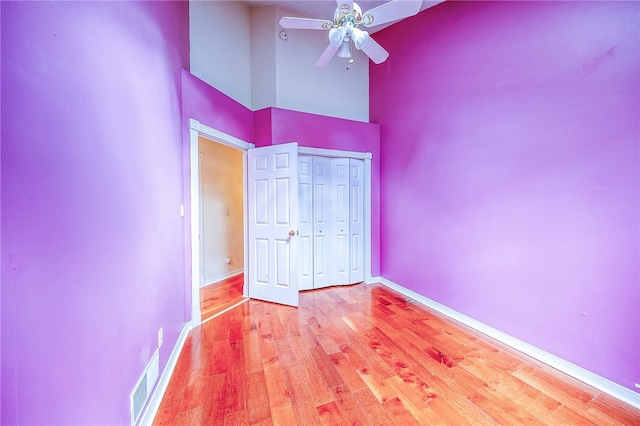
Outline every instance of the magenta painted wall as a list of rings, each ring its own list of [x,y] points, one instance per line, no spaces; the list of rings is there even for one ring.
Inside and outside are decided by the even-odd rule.
[[[300,146],[361,152],[370,152],[372,156],[371,166],[372,182],[371,206],[372,236],[371,248],[372,252],[371,267],[372,276],[379,276],[380,266],[380,126],[376,124],[360,122],[276,108],[268,108],[255,112],[254,118],[256,141],[256,146],[263,146],[291,142],[297,142]]]
[[[185,130],[188,130],[188,119],[193,118],[204,124],[248,142],[252,142],[254,138],[253,129],[253,112],[203,81],[199,79],[184,69],[182,75],[183,99],[183,109],[182,114],[185,120]]]
[[[165,342],[159,353],[162,370],[188,316],[184,306],[184,236],[180,205],[183,201],[182,166],[181,69],[189,66],[188,2],[1,2],[1,68],[2,290],[2,424],[129,424],[129,395],[157,346],[159,327],[164,327]]]
[[[639,197],[639,2],[446,2],[375,35],[390,53],[390,60],[371,69],[371,120],[381,124],[381,274],[388,279],[635,391],[633,382],[640,382]]]

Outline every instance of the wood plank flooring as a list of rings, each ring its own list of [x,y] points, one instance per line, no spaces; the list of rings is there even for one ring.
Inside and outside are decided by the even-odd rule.
[[[201,320],[205,320],[245,299],[243,295],[244,274],[241,273],[232,277],[228,278],[217,283],[211,284],[200,289]]]
[[[427,425],[640,425],[640,411],[538,362],[433,313],[383,285],[358,285],[301,292],[299,309],[251,300],[203,324],[190,332],[155,420],[154,425]]]

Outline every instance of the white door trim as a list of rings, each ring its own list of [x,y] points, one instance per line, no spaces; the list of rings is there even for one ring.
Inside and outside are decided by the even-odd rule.
[[[299,146],[299,155],[305,155],[320,156],[334,158],[350,158],[366,160],[366,159],[370,160],[372,158],[372,154],[368,152],[360,152],[339,150],[309,147]]]
[[[194,119],[190,119],[190,176],[191,216],[190,220],[191,232],[191,286],[192,290],[191,322],[193,327],[201,325],[200,296],[200,256],[198,255],[200,248],[200,193],[198,147],[198,138],[202,137],[243,151],[243,178],[245,190],[244,215],[243,219],[245,240],[244,262],[247,266],[246,238],[247,234],[246,205],[246,151],[255,147],[255,145],[205,125]],[[246,277],[245,275],[244,292],[246,296]]]
[[[372,236],[371,232],[372,228],[372,187],[371,164],[371,155],[369,152],[369,158],[364,158],[364,177],[363,181],[364,187],[364,198],[363,202],[364,208],[364,230],[363,234],[364,242],[364,282],[370,285],[373,281],[371,272],[372,252],[371,248],[372,244]]]

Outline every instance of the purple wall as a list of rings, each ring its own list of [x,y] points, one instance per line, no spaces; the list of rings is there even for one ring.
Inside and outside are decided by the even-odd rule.
[[[157,346],[157,330],[164,326],[165,340],[159,356],[162,370],[187,318],[184,305],[184,239],[180,205],[183,201],[182,175],[181,69],[189,66],[188,2],[2,2],[1,26],[2,56],[1,81],[2,195],[2,424],[127,424],[129,420],[129,394]]]
[[[253,112],[229,97],[193,75],[184,69],[182,73],[183,107],[182,111],[186,140],[188,146],[188,120],[192,118],[197,120],[204,124],[248,142],[252,142],[254,138],[253,127],[254,123]]]
[[[361,152],[370,152],[372,156],[371,166],[372,180],[372,210],[371,214],[372,226],[372,272],[372,276],[378,276],[380,271],[380,163],[380,129],[379,125],[312,114],[276,108],[268,108],[254,112],[254,121],[256,140],[256,146],[263,146],[297,141],[300,146]]]
[[[382,276],[635,391],[633,382],[640,382],[639,199],[639,4],[635,2],[446,2],[375,35],[390,53],[390,60],[371,69],[371,120],[381,124]]]

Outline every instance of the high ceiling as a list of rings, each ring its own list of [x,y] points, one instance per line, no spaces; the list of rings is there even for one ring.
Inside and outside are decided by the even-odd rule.
[[[345,1],[337,0],[245,0],[241,1],[251,6],[263,6],[276,5],[284,8],[290,11],[292,16],[308,18],[329,19],[331,21],[338,2],[342,3]],[[388,2],[384,0],[358,0],[357,3],[361,8],[363,12]],[[422,5],[421,11],[440,3],[445,0],[425,0]],[[368,28],[369,33],[377,31],[389,25],[391,24]],[[400,2],[406,0],[396,0]]]

